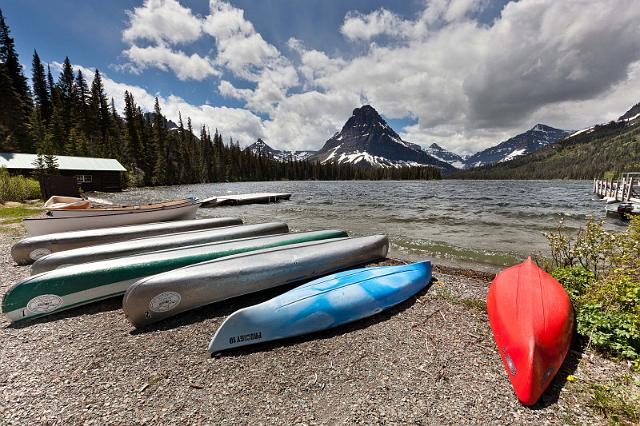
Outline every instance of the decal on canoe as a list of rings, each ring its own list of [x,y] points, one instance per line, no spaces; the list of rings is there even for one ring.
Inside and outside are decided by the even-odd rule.
[[[51,253],[51,250],[50,250],[46,248],[38,248],[30,252],[29,257],[34,261]]]
[[[262,338],[262,334],[260,330],[256,332],[250,333],[229,338],[229,342],[230,344],[234,344],[246,341],[257,340]]]
[[[160,313],[169,311],[175,308],[179,304],[181,300],[181,296],[178,292],[168,291],[159,294],[152,298],[149,304],[149,309],[154,312]]]
[[[39,314],[51,312],[57,309],[63,302],[63,300],[60,296],[52,294],[44,294],[36,297],[30,300],[27,304],[27,310],[31,313],[35,314]]]

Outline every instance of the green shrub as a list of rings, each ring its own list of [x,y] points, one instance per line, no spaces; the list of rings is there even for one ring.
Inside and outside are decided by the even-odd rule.
[[[621,233],[611,233],[602,229],[602,223],[591,220],[579,231],[575,238],[568,237],[561,223],[556,234],[547,235],[550,243],[552,255],[552,274],[566,289],[573,303],[576,313],[577,329],[580,334],[587,336],[595,347],[611,355],[631,360],[635,369],[640,368],[640,217],[632,218],[629,229]]]
[[[595,275],[590,271],[581,266],[574,266],[570,267],[563,267],[557,268],[552,271],[552,276],[558,280],[563,285],[570,297],[571,301],[575,304],[579,298],[583,295],[595,279]]]
[[[29,199],[36,199],[40,198],[40,187],[38,181],[20,176],[10,176],[8,170],[5,168],[0,168],[0,204],[9,201],[23,202]]]

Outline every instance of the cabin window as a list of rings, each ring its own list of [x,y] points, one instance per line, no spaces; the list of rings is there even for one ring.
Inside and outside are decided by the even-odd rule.
[[[78,175],[76,176],[77,180],[77,183],[81,184],[84,183],[92,183],[92,175]]]

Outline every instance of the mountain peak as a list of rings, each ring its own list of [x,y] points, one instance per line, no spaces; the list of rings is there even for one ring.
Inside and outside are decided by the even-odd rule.
[[[371,105],[364,105],[353,110],[353,114],[347,121],[339,132],[329,139],[314,158],[323,163],[331,162],[342,163],[348,163],[365,167],[396,167],[406,165],[433,165],[448,171],[452,171],[454,167],[431,156],[419,146],[405,141],[394,131]]]

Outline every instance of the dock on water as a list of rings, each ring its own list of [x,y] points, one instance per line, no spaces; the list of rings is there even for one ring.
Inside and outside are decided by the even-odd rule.
[[[612,178],[610,179],[594,179],[593,184],[593,191],[596,195],[610,203],[621,202],[640,202],[640,172],[633,172],[631,173],[626,173],[616,180]]]
[[[201,200],[201,207],[214,207],[231,205],[254,204],[262,204],[278,202],[282,200],[289,200],[292,194],[290,193],[252,193],[248,194],[239,194],[208,198]]]

